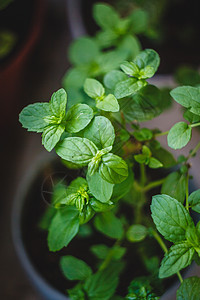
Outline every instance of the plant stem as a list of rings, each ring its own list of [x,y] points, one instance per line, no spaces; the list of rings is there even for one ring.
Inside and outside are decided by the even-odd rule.
[[[108,253],[106,257],[102,263],[99,268],[99,271],[103,270],[108,266],[112,259],[113,255],[113,247],[117,246],[118,244],[119,246],[121,242],[122,241],[118,239],[114,244],[113,246]]]
[[[196,154],[197,150],[198,151],[200,147],[200,141],[196,146],[191,152],[188,156],[187,159],[188,160],[189,159]]]
[[[144,187],[146,182],[146,172],[145,165],[144,164],[140,164],[140,183],[142,187]]]
[[[194,127],[200,126],[200,122],[194,124],[188,125],[193,128]]]
[[[143,192],[146,192],[150,190],[155,187],[157,187],[161,185],[162,185],[165,180],[165,178],[162,179],[158,180],[157,180],[150,183],[144,187]]]
[[[161,237],[158,233],[158,232],[151,228],[151,232],[154,237],[164,252],[164,253],[168,253],[168,250],[164,242]],[[181,283],[183,282],[183,279],[179,271],[176,273]]]
[[[167,135],[169,132],[170,131],[165,131],[167,132],[156,133],[155,136],[156,137]]]
[[[187,172],[186,179],[186,205],[185,206],[188,211],[189,211],[189,204],[188,200],[189,196],[189,172]]]

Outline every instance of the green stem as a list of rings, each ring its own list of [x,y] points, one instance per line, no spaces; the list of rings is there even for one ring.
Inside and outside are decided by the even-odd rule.
[[[146,169],[144,164],[140,164],[140,183],[142,187],[144,187],[146,182]]]
[[[154,237],[164,252],[164,253],[168,253],[168,250],[164,242],[159,234],[155,230],[151,228],[151,232]],[[176,273],[181,283],[183,282],[183,279],[179,271]]]
[[[165,178],[161,179],[156,181],[154,181],[150,183],[144,187],[143,192],[146,192],[152,189],[153,188],[157,187],[161,185],[162,185],[165,180]]]
[[[188,200],[189,196],[189,172],[187,172],[186,181],[186,206],[185,206],[188,211],[189,211],[189,204]]]
[[[191,152],[188,156],[187,159],[188,160],[189,159],[196,154],[197,150],[198,151],[200,147],[200,141],[196,146]]]
[[[193,128],[194,127],[200,126],[200,122],[193,124],[188,125]]]
[[[102,263],[99,268],[99,271],[103,270],[108,266],[112,259],[113,255],[113,247],[118,246],[116,245],[120,245],[121,241],[122,240],[117,240],[114,244],[113,246],[108,253],[106,257]]]
[[[167,135],[169,132],[170,131],[165,131],[167,132],[156,133],[155,136],[156,137]]]

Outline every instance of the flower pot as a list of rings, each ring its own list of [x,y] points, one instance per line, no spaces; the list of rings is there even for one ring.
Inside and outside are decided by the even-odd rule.
[[[26,172],[24,177],[19,186],[15,199],[12,214],[12,232],[14,244],[17,253],[22,265],[32,284],[44,299],[49,300],[65,300],[69,299],[65,294],[66,288],[70,288],[69,284],[63,277],[59,268],[59,258],[67,253],[75,255],[80,252],[84,252],[83,247],[83,243],[79,246],[76,245],[73,249],[73,240],[65,250],[59,251],[62,253],[48,253],[46,235],[38,229],[38,222],[40,219],[42,212],[47,206],[49,202],[41,192],[44,191],[44,183],[48,175],[52,173],[51,165],[56,162],[54,155],[48,155],[46,153],[39,156],[32,164]],[[161,298],[161,300],[176,299],[176,291],[179,284],[177,281]],[[199,273],[199,268],[193,264],[192,266],[184,275],[191,276]],[[60,173],[67,169],[59,166],[58,173]],[[52,277],[47,279],[45,273],[49,276],[49,273],[54,273]],[[58,286],[63,279],[63,283],[60,291]],[[69,180],[73,176],[68,172]],[[57,288],[54,283],[54,282],[58,281]],[[53,277],[59,276],[59,280]],[[33,218],[35,222],[29,220]],[[55,268],[59,271],[54,272]],[[34,196],[38,194],[38,198]],[[51,265],[49,269],[48,263]],[[35,189],[37,192],[35,195]],[[70,248],[69,253],[68,248]]]

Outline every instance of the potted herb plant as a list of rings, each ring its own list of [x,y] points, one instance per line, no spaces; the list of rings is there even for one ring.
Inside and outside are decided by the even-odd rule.
[[[168,145],[173,149],[183,149],[190,141],[193,128],[200,126],[200,98],[199,87],[184,85],[170,91],[171,97],[184,108],[184,121],[176,122],[170,130],[163,132],[156,128],[152,130],[145,127],[143,122],[150,120],[163,113],[169,103],[169,98],[164,91],[148,82],[154,76],[159,66],[160,60],[158,53],[151,49],[139,50],[137,39],[130,34],[138,12],[125,19],[120,19],[119,15],[108,5],[98,4],[95,8],[95,17],[103,29],[95,38],[81,38],[74,43],[70,50],[70,59],[74,65],[65,76],[63,83],[65,87],[54,92],[49,102],[39,102],[29,105],[22,110],[19,119],[23,127],[31,131],[42,133],[42,143],[48,152],[54,149],[71,178],[57,178],[57,184],[53,184],[52,195],[48,208],[40,222],[40,227],[48,230],[47,240],[49,251],[62,253],[57,258],[66,281],[67,294],[72,299],[159,299],[172,282],[165,279],[175,275],[180,282],[177,292],[177,299],[198,299],[200,290],[200,278],[196,276],[188,277],[183,280],[182,271],[194,261],[199,265],[200,247],[200,222],[191,212],[200,213],[200,190],[189,191],[190,161],[200,148],[200,143],[185,156],[181,155],[176,160],[168,150],[162,147],[158,140],[160,136],[167,136]],[[107,27],[108,22],[119,34],[114,36]],[[49,293],[48,299],[53,299]]]

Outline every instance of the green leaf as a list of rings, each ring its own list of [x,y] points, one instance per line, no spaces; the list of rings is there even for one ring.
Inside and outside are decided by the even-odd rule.
[[[104,29],[114,29],[117,25],[119,22],[119,17],[117,13],[110,5],[98,3],[99,4],[95,4],[93,10],[93,15],[95,20],[98,25]]]
[[[69,58],[72,64],[78,65],[82,65],[91,63],[99,54],[99,49],[95,41],[91,38],[85,37],[81,37],[72,43],[69,50]],[[89,52],[88,50],[89,48]]]
[[[111,212],[106,212],[96,216],[94,222],[96,229],[107,236],[116,239],[118,239],[122,237],[124,232],[123,227],[123,225],[120,219],[119,219]]]
[[[126,179],[128,175],[128,167],[125,161],[120,157],[111,153],[110,153],[103,155],[100,166],[99,171],[99,172],[103,179],[111,183],[120,183]]]
[[[82,282],[80,282],[72,288],[67,290],[67,291],[69,295],[71,300],[85,300],[85,291],[83,290],[83,286]]]
[[[53,93],[51,99],[49,103],[50,104],[50,108],[54,116],[58,118],[61,121],[64,117],[66,112],[67,98],[67,94],[63,88],[62,88],[57,91]]]
[[[158,231],[168,240],[172,242],[180,242],[185,240],[185,235],[187,227],[191,227],[194,225],[192,220],[188,212],[182,204],[177,200],[167,195],[161,194],[163,195],[159,195],[153,196],[151,207],[152,217]]]
[[[138,75],[140,71],[137,65],[132,62],[125,61],[124,63],[120,65],[120,66],[124,73],[126,73],[126,74],[134,77],[138,77],[136,76]]]
[[[63,125],[50,125],[44,129],[42,136],[42,143],[46,149],[46,150],[50,152],[56,145],[59,141],[61,136],[65,129],[65,126]]]
[[[152,152],[152,155],[162,163],[164,168],[168,168],[174,166],[176,163],[176,161],[171,153],[165,149],[161,147],[157,148],[153,147],[151,143],[150,148]],[[178,199],[175,197],[174,197],[174,198]],[[168,194],[167,192],[166,194]]]
[[[66,278],[70,280],[84,280],[88,278],[92,273],[92,271],[90,267],[82,260],[76,258],[72,256],[68,255],[69,256],[65,256],[61,257],[60,264],[61,269]]]
[[[24,108],[19,115],[19,120],[24,128],[28,129],[28,131],[42,132],[49,124],[49,123],[46,119],[46,117],[50,117],[51,115],[50,109],[49,107],[49,103],[34,103],[36,104],[31,104]]]
[[[131,121],[136,120],[140,122],[150,120],[157,116],[161,113],[160,104],[162,102],[161,93],[159,89],[152,85],[148,85],[144,87],[130,98],[120,100],[120,107],[123,113],[125,118],[128,122],[133,122]]]
[[[84,130],[84,134],[83,132],[84,137],[89,139],[100,149],[106,148],[113,145],[115,137],[114,126],[113,128],[112,124],[109,119],[106,118],[102,116],[98,116],[93,119],[93,120]]]
[[[171,96],[173,97],[176,102],[185,107],[189,109],[192,113],[200,115],[200,88],[193,87],[189,86],[182,86],[174,89],[170,92]]]
[[[87,165],[96,154],[98,150],[96,146],[95,146],[93,142],[85,138],[75,137],[68,137],[70,138],[66,138],[57,144],[56,149],[55,149],[57,154],[62,158],[68,161],[78,164]]]
[[[119,105],[117,100],[113,94],[110,94],[106,96],[102,99],[96,100],[96,107],[102,110],[112,112],[118,112],[119,110]]]
[[[129,192],[133,185],[134,177],[134,175],[131,169],[129,169],[129,174],[127,178],[122,182],[114,185],[113,192],[112,196],[111,201],[115,202],[122,198]]]
[[[163,167],[163,165],[160,161],[153,157],[151,157],[150,156],[148,165],[150,168],[154,168],[152,169]]]
[[[117,245],[111,248],[103,244],[96,244],[98,245],[93,245],[90,249],[93,254],[98,258],[103,260],[106,259],[107,255],[111,256],[113,258],[111,259],[117,260],[121,259],[124,255],[126,251],[126,248],[122,247],[121,247]]]
[[[120,99],[131,95],[135,93],[146,85],[147,85],[147,82],[143,80],[139,80],[135,78],[129,78],[125,80],[118,83],[117,84],[115,88],[114,94],[117,99]]]
[[[200,278],[195,276],[192,277],[184,279],[181,285],[177,291],[177,300],[199,300],[200,288]]]
[[[198,213],[200,213],[200,189],[199,189],[195,191],[189,195],[188,201],[191,208]]]
[[[194,86],[199,84],[200,82],[200,76],[199,71],[186,65],[184,67],[184,65],[177,69],[175,73],[175,78],[177,82],[181,85],[185,85]]]
[[[118,70],[113,70],[109,72],[105,75],[104,80],[104,85],[109,89],[114,91],[116,84],[119,82],[127,79],[127,76],[122,72]]]
[[[133,225],[129,227],[127,232],[126,235],[127,239],[131,242],[138,242],[144,240],[148,233],[148,231],[146,227],[142,225],[138,224],[134,225]]]
[[[68,89],[72,88],[79,89],[77,88],[82,88],[83,85],[87,76],[87,74],[82,70],[78,68],[72,68],[67,71],[62,80],[62,84],[64,88],[68,91]]]
[[[94,79],[88,78],[85,81],[84,86],[84,90],[87,95],[92,98],[95,99],[101,98],[105,94],[105,90],[102,84],[98,81]]]
[[[79,213],[77,209],[73,207],[65,207],[67,208],[63,208],[59,209],[53,219],[49,229],[48,238],[48,242],[49,250],[52,251],[57,251],[68,245],[69,243],[74,237],[78,232],[79,228],[79,220],[78,215]]]
[[[141,129],[133,132],[133,136],[139,141],[144,141],[151,140],[153,136],[153,134],[151,130],[147,128],[143,128]]]
[[[78,132],[86,127],[90,122],[93,117],[93,111],[88,105],[84,104],[76,104],[69,109],[66,116],[66,131],[71,132],[69,133],[74,133]]]
[[[195,251],[193,247],[186,242],[181,242],[183,243],[179,243],[172,246],[171,247],[169,251],[165,256],[161,263],[161,266],[159,270],[159,278],[165,278],[170,276],[181,270],[191,264]]]
[[[92,176],[87,175],[87,179],[90,192],[91,192],[96,199],[104,203],[108,202],[112,196],[113,188],[114,185],[104,180],[99,174],[100,173],[96,173]]]
[[[135,9],[131,15],[129,15],[129,17],[131,29],[135,34],[139,34],[145,32],[147,30],[148,26],[148,16],[147,11],[140,9]]]
[[[96,155],[97,156],[94,156],[88,165],[88,174],[89,176],[93,176],[97,171],[99,168],[102,158],[102,156],[103,156],[108,153],[112,150],[112,146],[108,147],[98,151]]]
[[[185,175],[180,173],[180,172],[175,171],[177,172],[173,172],[167,176],[162,186],[161,191],[162,194],[166,194],[176,199],[182,203],[184,203],[185,199],[185,195],[186,179]]]
[[[99,213],[100,212],[106,212],[112,209],[113,207],[113,203],[110,201],[109,201],[105,203],[102,202],[95,199],[96,198],[91,198],[93,199],[90,199],[90,205],[93,210],[94,211]]]
[[[171,128],[167,137],[167,139],[169,147],[173,148],[174,149],[180,149],[187,145],[188,142],[190,141],[192,133],[192,128],[187,123],[183,122],[178,122],[180,123],[177,123]]]
[[[188,110],[190,109],[187,109],[184,113],[183,115],[184,119],[191,123],[193,123],[200,122],[200,116],[193,113]]]
[[[48,207],[42,217],[39,222],[39,227],[44,230],[48,230],[49,226],[50,226],[51,222],[57,211],[57,209],[56,209],[52,206],[48,206]]]
[[[145,50],[140,52],[134,60],[134,62],[139,68],[141,70],[144,72],[144,77],[142,78],[148,78],[152,77],[157,70],[160,63],[160,59],[158,53],[155,51],[151,49],[145,49]],[[148,70],[152,70],[151,71],[150,74]],[[148,69],[145,69],[147,68],[148,66]],[[145,75],[146,72],[146,77]],[[149,73],[149,75],[147,74]]]

